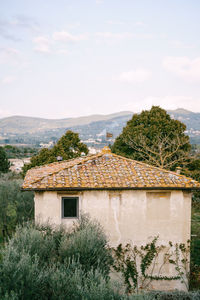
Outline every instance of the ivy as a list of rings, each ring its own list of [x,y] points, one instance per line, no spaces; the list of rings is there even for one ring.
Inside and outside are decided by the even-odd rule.
[[[126,286],[126,291],[128,294],[133,293],[137,293],[141,290],[147,290],[153,280],[159,281],[166,280],[181,280],[181,283],[185,284],[188,289],[189,275],[189,262],[190,244],[189,240],[186,245],[182,243],[173,245],[173,243],[169,242],[168,246],[161,245],[157,245],[158,237],[157,235],[151,242],[141,246],[132,246],[128,243],[124,248],[121,243],[117,248],[112,248],[112,250],[114,261],[113,266],[114,270],[121,273],[123,277],[125,286]],[[174,265],[174,270],[176,275],[172,276],[168,276],[164,274],[163,270],[165,265],[170,264]]]

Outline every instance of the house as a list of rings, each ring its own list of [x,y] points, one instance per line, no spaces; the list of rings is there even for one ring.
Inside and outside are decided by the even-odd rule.
[[[31,190],[35,192],[35,219],[40,222],[50,222],[56,225],[63,224],[67,226],[71,224],[79,217],[81,211],[88,213],[94,218],[98,219],[103,226],[108,236],[112,246],[116,246],[120,243],[124,244],[131,243],[138,245],[143,245],[152,240],[154,237],[159,235],[159,241],[162,245],[166,245],[170,241],[174,243],[186,243],[190,236],[191,208],[191,190],[200,189],[200,183],[179,174],[158,168],[111,153],[109,148],[105,147],[101,152],[97,154],[49,164],[31,169],[27,173],[23,185],[23,190]],[[183,288],[180,282],[174,282],[168,281],[165,285],[166,289],[177,288]],[[174,275],[169,267],[167,273]]]

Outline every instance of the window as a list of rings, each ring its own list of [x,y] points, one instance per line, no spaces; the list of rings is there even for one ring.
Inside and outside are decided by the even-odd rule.
[[[63,197],[62,200],[62,218],[78,218],[78,197]]]

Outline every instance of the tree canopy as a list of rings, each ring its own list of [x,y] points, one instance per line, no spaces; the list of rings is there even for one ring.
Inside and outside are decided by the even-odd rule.
[[[69,130],[58,140],[58,141],[56,145],[54,145],[54,147],[50,149],[44,148],[36,155],[31,158],[30,164],[25,165],[23,168],[23,174],[25,174],[27,170],[33,167],[42,165],[50,163],[57,161],[57,156],[61,156],[63,160],[66,160],[74,158],[81,156],[82,153],[87,154],[88,154],[88,150],[87,145],[81,142],[78,133],[75,133]]]
[[[21,189],[22,179],[15,178],[16,175],[10,172],[9,173],[0,175],[0,245],[2,240],[11,236],[15,229],[18,224],[22,224],[27,221],[33,219],[34,215],[34,197],[33,192],[22,192]]]
[[[0,147],[0,172],[5,173],[9,171],[10,163],[8,160],[7,155],[3,147]]]
[[[182,122],[172,119],[168,113],[163,109],[157,106],[153,106],[150,111],[143,111],[139,114],[134,114],[131,120],[128,121],[122,132],[116,139],[111,150],[115,153],[126,157],[145,162],[155,166],[172,170],[177,166],[182,166],[187,161],[190,149],[191,149],[189,138],[185,133],[186,127]]]

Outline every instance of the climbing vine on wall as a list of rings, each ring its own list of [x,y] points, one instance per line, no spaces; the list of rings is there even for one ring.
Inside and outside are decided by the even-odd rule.
[[[190,243],[184,244],[175,244],[173,245],[171,241],[167,246],[161,245],[157,245],[158,237],[155,237],[152,241],[144,246],[139,246],[127,244],[124,248],[121,243],[117,248],[112,248],[113,255],[114,261],[113,266],[114,270],[122,274],[127,293],[137,292],[137,293],[141,290],[147,290],[150,286],[153,280],[179,280],[186,285],[188,289],[189,264]],[[175,276],[169,276],[165,275],[164,269],[167,264],[174,265],[174,272]]]

